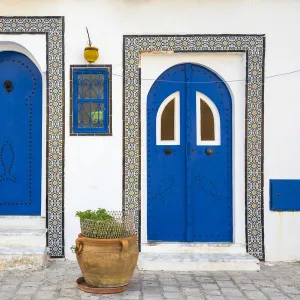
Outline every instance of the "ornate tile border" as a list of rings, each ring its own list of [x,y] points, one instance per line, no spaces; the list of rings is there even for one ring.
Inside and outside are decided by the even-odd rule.
[[[140,134],[141,130],[140,115],[140,55],[144,52],[204,52],[244,52],[247,58],[246,75],[246,115],[245,119],[246,135],[245,160],[246,172],[246,187],[245,191],[246,207],[246,233],[247,251],[259,259],[264,260],[263,200],[263,107],[265,39],[264,35],[186,35],[182,36],[174,35],[158,36],[124,36],[123,45],[124,45],[123,56],[124,94],[123,109],[123,207],[127,210],[140,210],[141,169],[140,154]],[[140,227],[140,218],[136,219],[136,228]]]
[[[64,257],[64,221],[63,217],[64,185],[64,97],[64,17],[0,17],[0,34],[45,34],[47,42],[47,118],[46,122],[47,130],[47,147],[46,168],[47,176],[46,180],[47,198],[47,225],[48,231],[47,240],[47,244],[49,248],[49,253],[51,257]]]

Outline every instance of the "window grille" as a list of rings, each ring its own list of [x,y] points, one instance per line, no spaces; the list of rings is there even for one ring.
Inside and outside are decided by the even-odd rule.
[[[111,134],[111,68],[105,67],[97,67],[91,68],[89,67],[73,68],[71,66],[72,72],[72,133],[81,134]]]

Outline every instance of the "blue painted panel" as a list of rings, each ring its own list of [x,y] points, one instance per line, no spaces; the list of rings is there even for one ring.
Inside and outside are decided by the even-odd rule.
[[[281,180],[270,180],[270,210],[277,211],[300,211],[300,180],[289,179]]]
[[[185,173],[185,132],[184,130],[186,122],[185,95],[185,65],[178,65],[164,72],[153,85],[148,95],[147,104],[147,149],[148,153],[147,162],[147,179],[148,183],[147,188],[148,197],[147,204],[148,208],[147,212],[148,218],[148,240],[177,241],[186,241],[186,224]],[[180,145],[176,146],[172,145],[156,145],[156,118],[157,112],[162,102],[170,95],[178,91],[180,92],[180,115],[181,123],[180,128],[181,132],[180,139]],[[164,152],[166,148],[172,148],[172,153],[168,155]],[[177,84],[167,82],[167,80],[182,82]]]
[[[192,64],[181,64],[168,69],[159,77],[150,90],[147,100],[147,172],[148,240],[163,241],[188,241],[211,242],[225,242],[232,241],[232,116],[231,97],[228,89],[221,79],[211,71],[204,67]],[[219,110],[221,122],[221,146],[196,146],[196,91],[203,93],[213,101]],[[176,91],[180,91],[180,145],[176,146],[168,145],[164,146],[156,145],[156,117],[158,109],[163,100]],[[170,148],[174,151],[169,156],[164,153],[165,148]],[[208,148],[212,148],[215,152],[209,156],[204,151]],[[203,84],[202,83],[212,81],[216,83]]]
[[[0,128],[1,132],[0,137],[0,215],[40,215],[41,211],[41,182],[42,156],[42,80],[40,72],[30,59],[24,55],[16,52],[0,52]],[[4,83],[8,80],[12,81],[12,88],[10,92],[5,89]]]
[[[190,151],[188,157],[190,161],[191,170],[191,174],[190,178],[192,211],[191,227],[191,241],[208,242],[231,242],[233,229],[232,214],[232,104],[230,92],[223,80],[214,73],[206,68],[198,65],[191,65],[191,82],[212,82],[208,84],[191,84],[191,122]],[[195,96],[196,92],[200,92],[210,98],[214,103],[219,111],[221,127],[221,141],[220,145],[197,145],[196,138],[196,107]],[[212,149],[213,153],[207,156],[206,149]]]

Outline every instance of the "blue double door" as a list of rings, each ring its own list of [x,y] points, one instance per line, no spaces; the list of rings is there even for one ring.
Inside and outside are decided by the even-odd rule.
[[[147,99],[147,225],[148,241],[208,242],[232,242],[232,236],[232,102],[230,93],[225,83],[216,73],[205,67],[188,63],[176,65],[167,70],[155,81],[150,90]]]
[[[26,56],[17,52],[5,51],[0,53],[0,215],[40,215],[41,211],[41,184],[42,162],[42,78],[38,69],[32,61]]]

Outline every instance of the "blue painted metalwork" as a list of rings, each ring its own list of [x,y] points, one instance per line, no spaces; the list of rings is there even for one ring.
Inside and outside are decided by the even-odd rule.
[[[232,241],[232,110],[231,95],[226,85],[220,77],[205,67],[193,64],[181,64],[172,67],[165,71],[156,81],[151,88],[147,100],[147,204],[148,240],[159,241],[169,241],[228,242]],[[214,103],[219,111],[221,123],[221,145],[197,145],[196,132],[196,91],[208,96]],[[178,91],[180,92],[180,145],[156,145],[156,117],[158,109],[163,101],[170,95]],[[172,154],[165,154],[166,148],[172,148]]]
[[[107,68],[79,68],[73,70],[73,133],[109,133],[109,75]]]
[[[0,128],[1,132],[0,137],[0,215],[41,215],[41,180],[42,158],[42,78],[38,69],[28,57],[20,53],[10,51],[0,52]]]
[[[275,180],[270,180],[270,210],[275,211],[300,211],[300,180],[292,179],[277,179]]]

